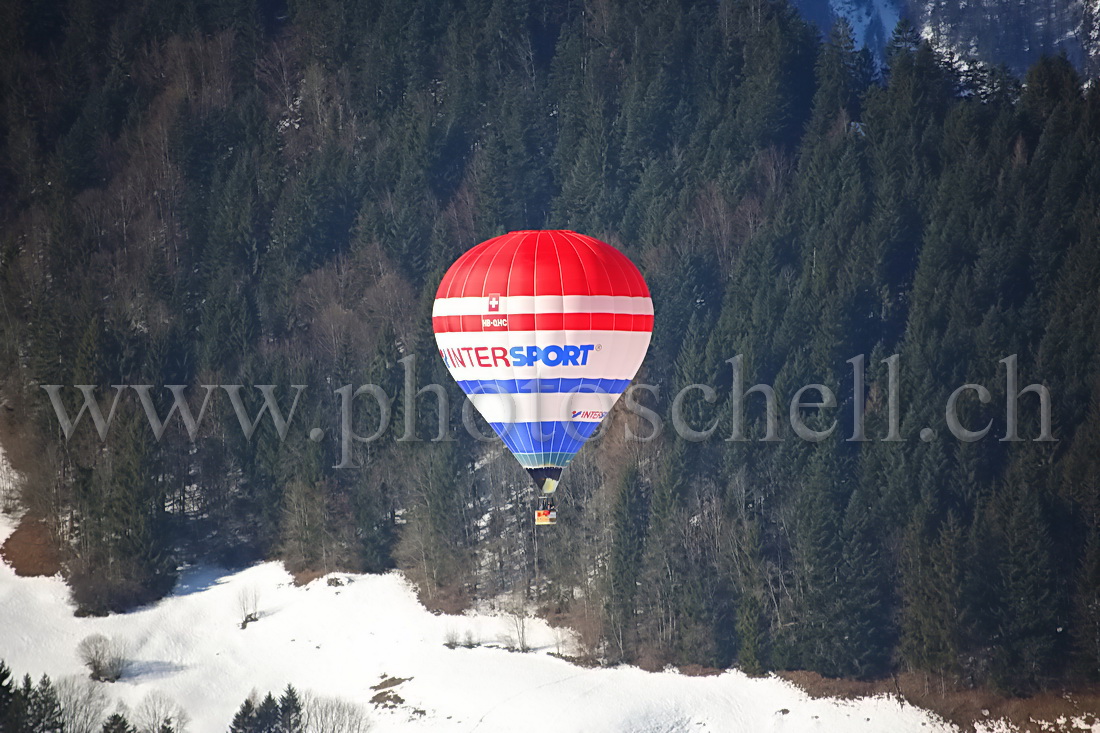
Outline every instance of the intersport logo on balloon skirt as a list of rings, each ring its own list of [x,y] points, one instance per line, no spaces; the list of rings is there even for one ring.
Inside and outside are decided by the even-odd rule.
[[[501,366],[506,367],[523,367],[544,364],[551,367],[558,366],[587,366],[590,352],[598,348],[594,343],[583,345],[517,346],[509,348],[484,346],[443,348],[438,351],[448,368],[459,367],[477,366],[485,368]]]

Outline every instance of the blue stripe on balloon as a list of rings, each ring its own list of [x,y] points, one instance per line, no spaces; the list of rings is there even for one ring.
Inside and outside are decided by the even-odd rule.
[[[539,465],[552,465],[565,466],[599,426],[599,422],[542,421],[538,422],[490,423],[490,425],[525,467],[535,467]],[[537,460],[540,455],[546,462],[527,465],[529,460]]]
[[[566,467],[575,455],[572,453],[550,452],[548,453],[525,453],[513,454],[523,468],[558,467]]]
[[[630,379],[574,378],[543,378],[541,379],[459,380],[458,385],[467,394],[511,394],[536,393],[595,393],[620,394],[630,385]]]

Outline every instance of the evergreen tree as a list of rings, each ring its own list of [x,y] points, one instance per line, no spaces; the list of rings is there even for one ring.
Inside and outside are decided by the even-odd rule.
[[[288,684],[279,700],[279,733],[304,733],[303,712],[302,703],[298,694],[294,687]]]
[[[950,679],[962,673],[960,662],[967,636],[967,610],[964,589],[966,561],[965,539],[962,526],[954,514],[949,514],[936,536],[929,538],[924,534],[933,531],[928,525],[934,520],[926,516],[923,521],[916,521],[907,538],[904,617],[901,649],[911,666],[938,674],[943,679]],[[927,506],[921,510],[927,514]]]
[[[129,723],[127,719],[123,714],[116,712],[111,715],[105,720],[101,729],[101,733],[136,733],[136,728]]]
[[[1003,553],[997,566],[999,598],[993,618],[995,622],[993,681],[1011,691],[1020,692],[1037,689],[1045,683],[1055,661],[1058,618],[1051,553],[1052,545],[1043,514],[1033,488],[1023,482],[1007,487],[1001,523]]]
[[[760,604],[755,595],[750,593],[742,596],[738,605],[737,628],[737,633],[739,645],[737,662],[740,669],[746,673],[752,675],[759,674],[765,671],[764,654],[763,646],[765,637],[761,618],[762,614]]]
[[[62,708],[56,692],[51,681],[48,676],[44,675],[32,689],[29,676],[25,678],[23,688],[23,695],[26,702],[25,720],[29,726],[29,733],[64,733],[64,720]]]
[[[840,606],[836,622],[840,627],[843,652],[840,668],[844,674],[865,678],[875,678],[885,673],[890,665],[890,650],[893,644],[892,609],[888,593],[889,577],[882,555],[875,527],[871,524],[871,509],[868,497],[858,490],[851,497],[842,528],[843,543],[839,581]]]
[[[4,720],[4,715],[11,709],[14,703],[16,690],[14,684],[10,668],[0,659],[0,720]]]
[[[863,65],[863,59],[856,50],[851,28],[846,19],[840,18],[834,24],[818,58],[815,71],[816,85],[809,130],[811,135],[824,135],[839,116],[846,120],[859,120],[858,102],[859,96],[870,81],[870,72]]]
[[[632,469],[625,472],[618,488],[612,520],[612,543],[608,571],[608,589],[605,609],[611,631],[610,637],[619,655],[625,655],[634,643],[635,604],[640,563],[645,544],[643,520],[646,514],[639,485],[637,471]]]
[[[7,665],[0,660],[0,725],[6,730],[20,730],[25,723],[26,698]]]
[[[1100,674],[1100,538],[1095,528],[1089,535],[1084,553],[1084,557],[1078,574],[1074,598],[1074,623],[1072,629],[1077,665],[1086,677],[1095,678]]]
[[[841,605],[844,601],[841,574],[843,547],[841,529],[832,483],[838,472],[832,449],[825,444],[818,444],[814,452],[810,478],[800,495],[800,526],[797,532],[799,565],[798,570],[798,585],[797,627],[794,637],[787,640],[789,658],[787,664],[803,664],[832,677],[848,672]]]
[[[280,722],[280,711],[278,701],[269,692],[255,709],[255,730],[261,733],[278,733]]]
[[[258,733],[261,729],[257,717],[257,711],[251,697],[245,699],[235,714],[230,726],[230,733]]]

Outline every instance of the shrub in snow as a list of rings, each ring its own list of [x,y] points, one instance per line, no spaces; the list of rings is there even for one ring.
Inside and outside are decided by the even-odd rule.
[[[240,625],[240,629],[245,629],[249,623],[258,621],[259,592],[257,588],[253,587],[247,587],[241,589],[238,595],[238,609],[242,619]]]
[[[130,664],[125,643],[119,640],[113,639],[101,634],[93,634],[83,639],[78,646],[77,650],[82,662],[89,668],[91,679],[97,681],[114,682],[123,675]]]
[[[444,645],[452,649],[457,648],[459,641],[459,632],[453,627],[451,627],[446,630]]]

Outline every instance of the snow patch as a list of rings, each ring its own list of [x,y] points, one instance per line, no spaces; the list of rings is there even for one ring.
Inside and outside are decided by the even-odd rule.
[[[2,447],[0,445],[0,512],[14,512],[18,505],[18,487],[22,480],[21,474],[14,469],[4,454]],[[1,545],[6,536],[0,539]]]

